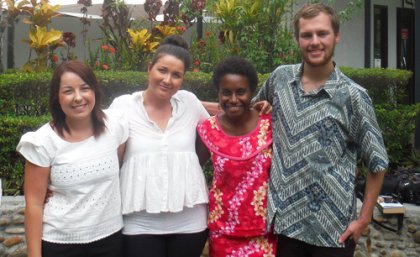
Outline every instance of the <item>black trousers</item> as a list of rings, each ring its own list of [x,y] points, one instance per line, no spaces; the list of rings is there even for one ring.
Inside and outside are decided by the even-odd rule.
[[[201,232],[188,234],[178,234],[156,235],[123,235],[124,257],[200,257],[201,254],[208,236],[208,231],[206,230]]]
[[[42,256],[45,257],[121,257],[123,253],[123,240],[121,231],[120,231],[100,240],[89,243],[83,244],[64,244],[54,243],[42,241]]]
[[[345,241],[345,247],[343,248],[323,247],[311,245],[299,240],[294,239],[281,235],[278,236],[277,252],[276,257],[353,257],[356,245],[353,239],[350,238]]]

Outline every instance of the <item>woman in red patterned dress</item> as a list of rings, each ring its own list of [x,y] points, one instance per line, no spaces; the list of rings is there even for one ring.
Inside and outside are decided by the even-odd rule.
[[[255,68],[247,61],[241,58],[233,57],[223,61],[216,66],[213,75],[213,83],[218,93],[219,104],[224,112],[214,116],[203,122],[196,128],[201,139],[197,146],[197,151],[204,161],[210,154],[214,169],[213,182],[210,190],[208,227],[210,232],[210,257],[236,256],[259,257],[275,257],[275,237],[267,232],[266,211],[269,172],[272,152],[271,115],[261,115],[251,107],[252,95],[255,91],[258,83],[258,78]]]

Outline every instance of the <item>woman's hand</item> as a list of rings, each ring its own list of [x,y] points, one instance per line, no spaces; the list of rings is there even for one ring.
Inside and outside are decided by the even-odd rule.
[[[253,108],[259,112],[259,115],[264,115],[268,114],[272,112],[272,106],[268,101],[264,100],[262,101],[256,102],[253,106]]]

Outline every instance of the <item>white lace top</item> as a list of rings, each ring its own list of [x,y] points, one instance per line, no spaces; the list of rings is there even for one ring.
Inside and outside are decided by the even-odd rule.
[[[110,107],[123,110],[129,121],[129,136],[123,164],[121,171],[121,183],[123,210],[123,215],[144,210],[149,213],[172,212],[180,212],[185,207],[191,207],[195,205],[208,202],[208,193],[205,178],[195,151],[196,127],[199,122],[209,117],[201,103],[194,94],[187,91],[180,90],[171,99],[173,111],[165,131],[161,130],[154,122],[149,119],[143,104],[143,92],[137,92],[131,95],[124,95],[115,99]]]
[[[107,129],[99,138],[91,137],[79,142],[71,143],[64,140],[56,134],[49,124],[44,125],[36,131],[27,133],[23,135],[17,147],[17,151],[21,153],[27,160],[41,167],[51,167],[49,188],[53,193],[44,207],[43,220],[43,232],[42,239],[49,242],[60,243],[87,243],[101,239],[118,231],[122,228],[121,202],[119,183],[119,167],[117,153],[118,146],[127,140],[128,134],[128,127],[126,119],[115,111],[106,111],[107,116],[106,125]]]

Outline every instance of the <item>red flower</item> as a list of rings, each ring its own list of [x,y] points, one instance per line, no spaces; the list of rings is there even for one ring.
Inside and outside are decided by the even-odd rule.
[[[58,62],[59,58],[57,55],[53,54],[53,56],[52,54],[50,58],[51,62],[55,63]]]
[[[102,45],[101,47],[103,51],[107,51],[109,48],[109,46],[107,45]]]
[[[107,64],[103,64],[102,67],[102,69],[107,70],[109,70],[109,66]]]
[[[194,68],[193,71],[194,72],[198,72],[201,71],[197,68]]]
[[[110,47],[109,50],[110,53],[112,54],[116,53],[114,52],[116,51],[114,47]]]
[[[99,64],[99,61],[96,61],[95,63],[95,67],[96,65],[98,68]]]
[[[196,59],[194,62],[194,66],[195,65],[199,67],[201,63],[200,64],[200,60]]]
[[[208,31],[206,31],[205,34],[207,37],[210,37],[211,33]]]
[[[182,32],[186,31],[186,28],[182,26],[179,26],[176,28],[178,32]]]

